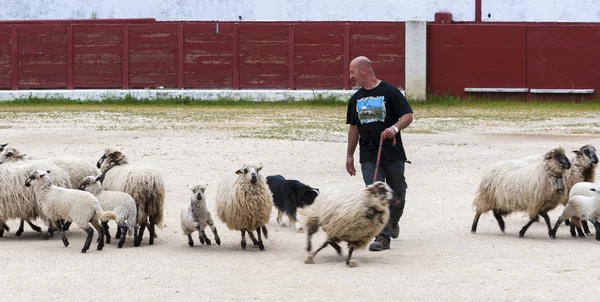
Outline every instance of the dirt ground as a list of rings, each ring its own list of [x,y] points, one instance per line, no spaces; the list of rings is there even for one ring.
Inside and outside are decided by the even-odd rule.
[[[21,238],[13,236],[19,222],[10,220],[11,231],[0,238],[0,258],[3,275],[0,292],[3,301],[93,301],[184,301],[188,299],[211,301],[221,300],[314,301],[328,300],[349,301],[413,301],[417,300],[478,301],[557,301],[575,297],[580,300],[595,300],[600,279],[600,244],[591,237],[583,239],[570,237],[567,227],[560,227],[556,240],[549,240],[543,221],[532,225],[524,238],[518,239],[518,231],[527,221],[527,216],[520,212],[506,218],[506,234],[502,234],[491,213],[481,217],[477,234],[469,233],[473,217],[472,200],[482,172],[493,162],[537,154],[562,145],[569,152],[585,144],[600,146],[598,134],[565,134],[558,123],[547,123],[544,131],[521,133],[521,125],[507,125],[491,130],[476,126],[437,134],[404,133],[404,143],[411,164],[405,169],[408,186],[406,208],[400,223],[400,237],[392,241],[391,250],[381,252],[359,251],[353,255],[360,265],[351,269],[344,265],[345,257],[338,257],[332,248],[324,249],[315,259],[316,264],[307,265],[303,262],[306,234],[277,225],[273,211],[264,253],[255,248],[240,249],[240,232],[228,230],[214,215],[214,197],[218,181],[247,162],[263,163],[263,175],[279,174],[300,180],[324,191],[331,186],[343,186],[353,190],[363,186],[360,176],[352,177],[345,172],[345,132],[316,133],[311,139],[299,140],[244,137],[236,130],[208,127],[180,130],[165,126],[172,121],[155,119],[153,129],[109,130],[86,126],[105,123],[128,123],[106,113],[90,118],[89,114],[75,113],[61,117],[60,123],[35,113],[5,114],[0,131],[0,140],[37,158],[72,155],[96,162],[106,147],[119,148],[133,162],[153,165],[162,171],[166,185],[165,222],[153,246],[147,245],[147,236],[140,248],[134,248],[131,238],[121,250],[113,242],[98,252],[94,247],[86,254],[80,253],[85,233],[74,225],[67,234],[71,245],[65,249],[57,236],[47,241],[27,227]],[[185,185],[208,184],[207,199],[222,240],[222,246],[199,246],[189,247],[179,224],[180,209],[189,201],[190,192]],[[598,122],[600,114],[577,121],[584,124]],[[553,224],[562,210],[562,206],[549,213]],[[320,231],[312,243],[317,246],[326,237]],[[416,118],[415,127],[427,122]]]

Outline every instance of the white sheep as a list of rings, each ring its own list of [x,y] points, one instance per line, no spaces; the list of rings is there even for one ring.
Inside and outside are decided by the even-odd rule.
[[[600,217],[600,186],[595,186],[589,190],[594,192],[594,196],[575,195],[570,198],[561,215],[558,219],[553,229],[550,237],[556,240],[556,233],[558,228],[562,222],[569,218],[571,219],[573,224],[577,225],[580,220],[590,220],[594,224],[596,231],[596,240],[600,240],[600,224],[597,222]]]
[[[102,251],[104,244],[104,232],[100,225],[101,221],[106,221],[110,219],[116,219],[115,213],[108,211],[103,211],[98,201],[94,195],[88,192],[74,189],[70,189],[54,186],[48,175],[51,171],[37,170],[31,172],[25,183],[27,187],[32,186],[35,192],[37,201],[40,209],[48,223],[52,225],[61,233],[63,244],[67,247],[69,243],[65,235],[61,220],[71,221],[87,232],[87,236],[81,252],[84,253],[89,249],[93,235],[93,228],[97,229],[99,236],[97,249]]]
[[[301,208],[297,211],[306,217],[307,241],[307,251],[312,252],[311,236],[318,231],[319,225],[327,234],[327,239],[321,247],[305,257],[305,264],[314,263],[314,258],[319,251],[329,245],[333,247],[339,255],[343,255],[338,242],[343,241],[348,243],[348,256],[346,260],[346,266],[353,267],[358,265],[357,261],[351,259],[354,249],[364,249],[372,239],[383,230],[389,219],[389,204],[393,197],[393,191],[385,182],[377,181],[365,188],[361,188],[358,192],[346,190],[337,190],[327,191],[318,196],[312,205],[304,209]]]
[[[102,189],[102,183],[104,175],[96,176],[88,176],[84,178],[79,188],[80,189],[92,193],[98,200],[102,209],[114,212],[116,215],[116,221],[117,227],[121,229],[121,233],[119,239],[118,248],[121,248],[125,242],[127,233],[128,235],[134,238],[134,244],[137,240],[138,233],[137,220],[137,212],[135,200],[128,193],[117,191],[107,191]],[[109,231],[109,227],[107,222],[102,222],[106,238],[106,243],[110,243],[111,239]]]
[[[543,216],[550,236],[552,230],[547,212],[555,208],[560,204],[567,193],[563,178],[566,171],[571,165],[562,148],[557,148],[541,156],[533,156],[539,159],[532,162],[531,157],[520,160],[513,160],[498,162],[488,171],[484,175],[479,185],[473,204],[476,213],[473,222],[471,232],[476,233],[477,224],[481,214],[492,211],[503,233],[505,226],[502,216],[517,212],[523,211],[528,213],[530,220],[519,232],[519,237],[523,237],[529,226],[537,220],[538,216]]]
[[[163,214],[164,210],[165,186],[161,174],[153,167],[129,163],[125,155],[119,151],[112,149],[106,149],[104,155],[97,161],[97,167],[101,169],[101,173],[106,175],[102,184],[104,190],[121,191],[130,194],[136,202],[137,208],[137,222],[140,226],[137,241],[133,245],[140,246],[145,228],[148,227],[149,233],[149,244],[152,245],[156,236],[155,225],[162,229]],[[117,233],[116,237],[120,237],[120,229],[117,229]]]
[[[57,166],[47,161],[32,160],[25,162],[21,162],[8,165],[0,165],[0,220],[3,226],[0,230],[0,237],[3,235],[4,229],[8,230],[4,222],[9,219],[21,219],[21,226],[16,235],[21,235],[22,231],[23,221],[27,221],[35,231],[41,232],[40,228],[30,222],[38,218],[44,218],[38,207],[34,191],[23,186],[23,181],[28,178],[31,171],[41,169],[54,171],[49,178],[58,186],[70,188],[71,185],[68,174]],[[52,235],[53,230],[50,226],[44,237],[46,239]]]
[[[247,164],[230,176],[222,180],[218,187],[216,194],[216,211],[218,216],[227,226],[231,230],[240,230],[242,236],[241,245],[242,249],[246,249],[246,242],[245,233],[247,232],[254,245],[259,247],[260,251],[264,251],[264,246],[261,235],[261,229],[266,239],[268,236],[268,232],[265,225],[269,222],[271,210],[273,206],[272,194],[269,189],[263,176],[259,173],[262,168],[260,165]],[[254,237],[253,231],[257,230],[258,240]]]
[[[198,231],[199,241],[203,244],[212,245],[204,230],[208,224],[210,227],[214,235],[215,242],[219,245],[221,244],[220,238],[218,234],[210,213],[207,208],[205,195],[206,185],[197,185],[193,187],[188,186],[192,193],[190,202],[182,210],[180,216],[181,227],[184,233],[188,238],[188,243],[192,248],[194,244],[191,234],[195,231]]]

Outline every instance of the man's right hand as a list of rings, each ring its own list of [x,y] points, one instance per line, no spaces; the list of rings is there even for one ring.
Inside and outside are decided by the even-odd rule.
[[[346,169],[348,173],[352,176],[355,176],[356,174],[356,170],[354,164],[354,157],[352,156],[348,156],[346,160]]]

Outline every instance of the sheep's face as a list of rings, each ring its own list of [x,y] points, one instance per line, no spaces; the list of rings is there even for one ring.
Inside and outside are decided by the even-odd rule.
[[[192,198],[199,201],[204,199],[205,194],[204,193],[207,187],[206,185],[198,185],[191,187],[188,184],[188,188],[192,191]]]
[[[30,173],[30,175],[26,181],[25,184],[26,187],[29,187],[36,184],[39,181],[44,178],[48,177],[48,173],[49,175],[50,171],[39,170],[35,170]]]
[[[7,149],[3,151],[0,155],[0,164],[19,161],[24,159],[24,157],[28,154],[24,154],[15,148],[7,148]]]
[[[598,158],[596,154],[596,149],[591,145],[586,145],[577,150],[572,151],[578,155],[576,156],[583,156],[585,159],[593,164],[598,164]]]
[[[259,175],[259,171],[262,169],[262,165],[243,165],[245,166],[241,169],[236,171],[236,174],[242,177],[246,177],[252,184],[256,184],[258,180]]]
[[[391,188],[385,182],[378,181],[366,187],[367,200],[366,209],[366,217],[372,220],[377,219],[381,224],[385,223],[389,216],[389,210],[388,206],[393,197],[393,192]]]
[[[564,170],[570,169],[571,165],[570,161],[565,154],[563,148],[557,148],[545,154],[545,160],[553,162],[550,165],[550,169],[552,173],[558,176],[564,174]]]
[[[84,178],[81,184],[78,189],[80,190],[84,190],[84,191],[88,188],[92,186],[100,186],[101,188],[101,178],[103,178],[104,174],[101,175],[97,177],[95,176],[88,176]]]
[[[112,149],[106,149],[104,155],[98,160],[97,164],[97,168],[101,168],[101,167],[105,161],[108,163],[114,163],[118,164],[124,160],[125,156],[119,151]]]

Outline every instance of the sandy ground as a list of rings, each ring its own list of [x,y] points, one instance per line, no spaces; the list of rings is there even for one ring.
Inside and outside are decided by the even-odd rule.
[[[131,239],[119,250],[114,242],[98,252],[93,248],[86,254],[79,253],[84,241],[84,233],[74,225],[68,233],[71,245],[66,249],[57,237],[46,241],[27,227],[22,237],[13,236],[19,222],[10,220],[11,231],[0,238],[0,261],[4,278],[0,285],[1,301],[93,301],[139,301],[232,300],[303,301],[307,300],[394,301],[433,300],[466,301],[557,301],[575,297],[581,300],[595,300],[600,279],[600,244],[592,238],[571,238],[566,227],[560,227],[557,240],[549,240],[542,221],[531,226],[525,238],[519,239],[517,233],[528,220],[522,212],[506,217],[507,233],[502,235],[491,213],[481,217],[477,234],[469,233],[473,215],[471,203],[482,172],[493,162],[542,152],[561,145],[568,151],[589,143],[600,146],[598,135],[564,135],[550,127],[545,133],[518,134],[519,128],[506,125],[501,133],[489,133],[476,128],[441,134],[405,134],[404,141],[411,165],[407,165],[406,175],[409,186],[405,211],[400,223],[400,237],[392,242],[392,249],[378,253],[362,250],[353,254],[360,266],[349,269],[331,247],[321,251],[313,265],[304,264],[305,234],[277,225],[274,210],[269,224],[270,236],[265,242],[266,251],[262,252],[255,248],[240,249],[240,232],[229,230],[216,218],[223,245],[189,247],[179,225],[179,211],[189,200],[188,184],[206,183],[209,209],[214,212],[214,199],[217,182],[228,173],[232,173],[247,161],[262,162],[264,175],[281,174],[325,190],[330,186],[344,186],[354,190],[363,186],[361,178],[348,176],[344,168],[346,146],[343,133],[331,133],[333,140],[286,140],[239,138],[234,132],[208,128],[189,131],[163,130],[101,131],[84,129],[76,116],[51,125],[34,120],[12,128],[8,119],[0,130],[0,140],[35,157],[74,155],[95,163],[106,147],[120,148],[132,162],[151,164],[162,171],[166,183],[165,222],[153,246],[147,246],[147,236],[140,248],[134,248]],[[317,246],[326,237],[321,231],[313,239]],[[550,213],[553,224],[563,207],[561,207]],[[597,116],[583,122],[599,121]]]

